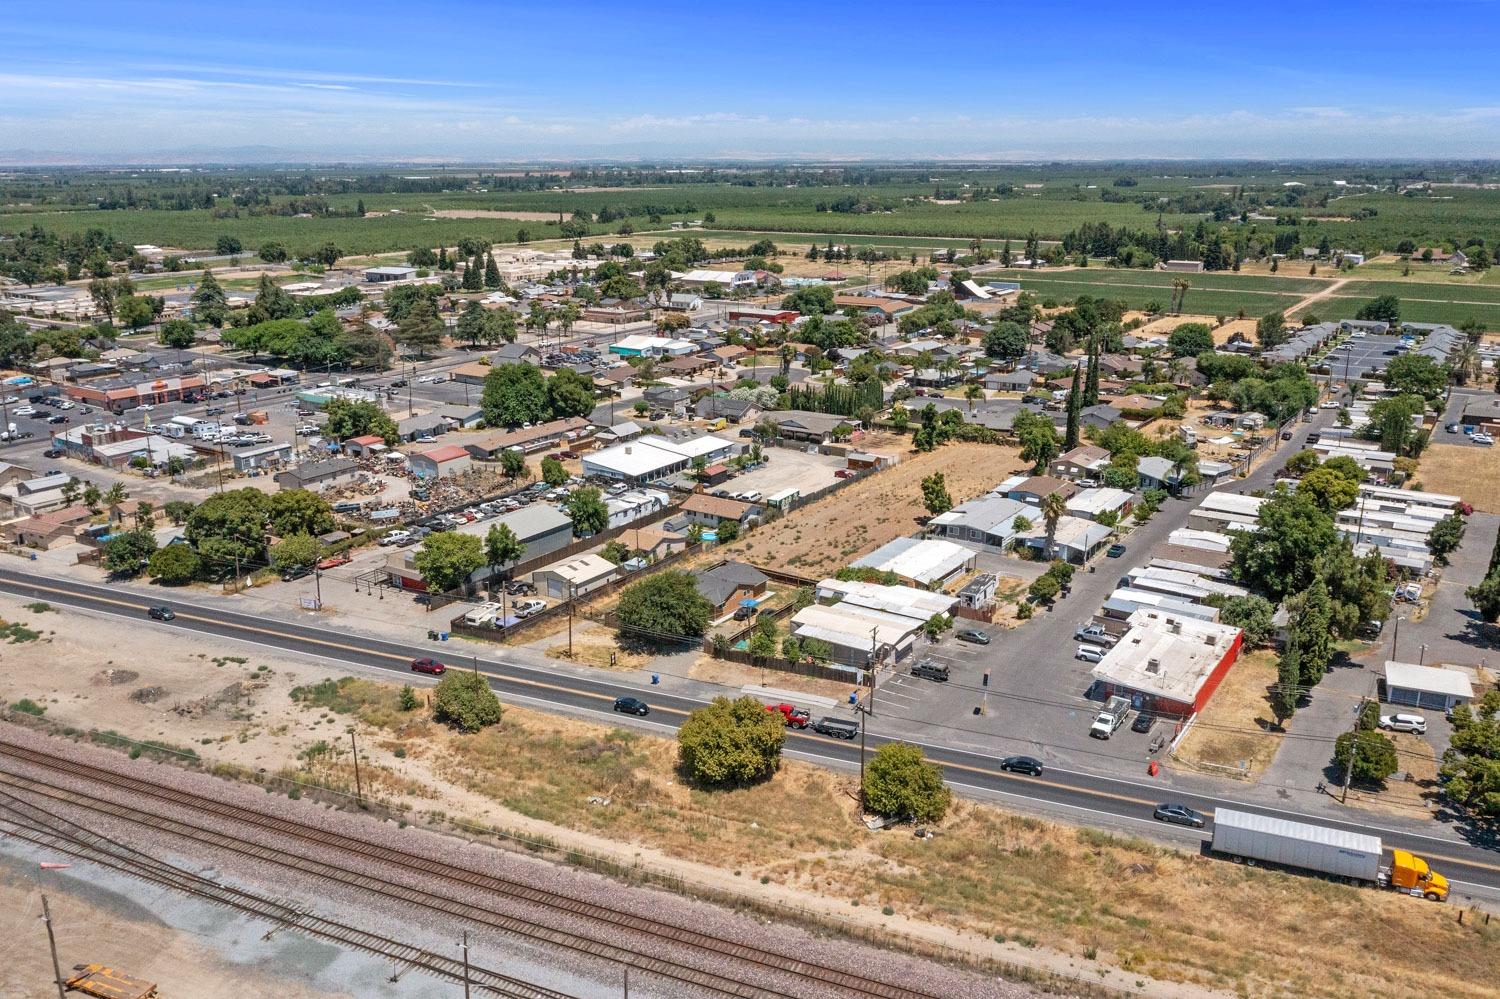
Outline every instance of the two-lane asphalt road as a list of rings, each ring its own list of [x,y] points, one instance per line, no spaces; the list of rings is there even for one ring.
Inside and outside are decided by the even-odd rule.
[[[449,668],[473,668],[484,674],[497,694],[610,717],[615,698],[626,695],[645,696],[651,707],[650,722],[674,728],[704,701],[697,698],[611,679],[606,675],[583,677],[488,658],[455,656],[456,648],[402,643],[205,607],[175,597],[164,601],[175,611],[176,619],[158,626],[255,645],[282,652],[388,671],[408,678],[411,659],[448,654]],[[1162,793],[1149,785],[1075,771],[1049,768],[1040,779],[1000,771],[996,757],[923,742],[926,754],[943,767],[947,778],[956,788],[1003,795],[1064,809],[1080,821],[1112,825],[1149,822]],[[1212,796],[1174,794],[1172,798],[1211,815],[1217,807],[1231,807],[1382,836],[1388,846],[1405,848],[1425,857],[1454,883],[1456,902],[1471,890],[1490,897],[1500,892],[1500,853],[1448,838],[1316,817]],[[90,612],[145,622],[150,601],[135,592],[35,574],[6,567],[0,569],[0,591]],[[788,730],[787,751],[811,761],[846,769],[859,764],[860,742],[825,737],[810,731]],[[871,750],[889,740],[868,732],[866,744]]]

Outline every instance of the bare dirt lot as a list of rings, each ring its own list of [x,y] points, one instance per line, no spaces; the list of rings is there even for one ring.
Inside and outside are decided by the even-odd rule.
[[[1160,317],[1147,323],[1136,331],[1136,335],[1149,336],[1159,335],[1163,336],[1168,335],[1179,326],[1188,323],[1203,323],[1211,328],[1215,345],[1224,345],[1237,332],[1253,340],[1256,323],[1253,319],[1239,320],[1230,320],[1220,327],[1216,325],[1217,317],[1209,315],[1186,314]]]
[[[929,453],[906,453],[908,438],[869,435],[860,445],[872,451],[903,453],[900,464],[798,509],[769,528],[751,532],[719,554],[741,558],[755,564],[808,575],[831,572],[887,542],[918,530],[927,514],[922,504],[921,480],[936,471],[944,472],[947,489],[955,504],[977,496],[1010,475],[1026,470],[1017,448],[956,442]]]
[[[1268,696],[1268,688],[1277,682],[1277,659],[1273,653],[1262,651],[1248,654],[1233,665],[1213,697],[1173,757],[1181,765],[1222,776],[1241,777],[1254,780],[1268,767],[1285,736],[1272,730],[1274,719]]]
[[[1131,838],[1021,817],[987,806],[959,801],[927,841],[902,828],[872,833],[858,819],[852,778],[788,759],[771,781],[732,790],[704,790],[682,779],[673,739],[508,705],[501,725],[465,737],[433,723],[424,707],[401,709],[398,684],[351,678],[322,682],[333,668],[256,654],[241,662],[172,631],[69,614],[70,634],[51,613],[0,597],[0,618],[27,623],[36,637],[0,647],[0,699],[32,699],[48,721],[81,729],[104,728],[193,750],[208,765],[232,763],[338,789],[354,787],[345,728],[358,727],[366,793],[407,810],[413,821],[503,830],[775,905],[791,905],[831,922],[914,936],[1001,960],[1073,974],[1119,989],[1144,989],[1150,977],[1154,995],[1200,996],[1210,989],[1249,995],[1405,997],[1418,976],[1435,995],[1488,996],[1500,930],[1473,919],[1460,927],[1449,909],[1398,896],[1230,864]]]
[[[501,219],[544,222],[557,220],[559,213],[545,212],[470,209],[444,209],[430,212],[428,216],[438,218],[478,219]]]
[[[1423,452],[1415,478],[1421,489],[1461,496],[1479,510],[1489,513],[1500,513],[1500,449],[1455,445],[1432,444]]]

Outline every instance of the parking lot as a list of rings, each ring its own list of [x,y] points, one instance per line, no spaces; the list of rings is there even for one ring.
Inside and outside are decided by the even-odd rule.
[[[1373,336],[1352,337],[1343,342],[1348,345],[1337,348],[1328,354],[1324,361],[1332,377],[1342,380],[1372,377],[1382,372],[1393,357],[1399,355],[1386,352],[1394,350],[1402,343],[1399,336]]]
[[[836,456],[813,454],[789,448],[771,448],[766,450],[767,463],[743,475],[735,477],[721,487],[733,492],[758,491],[765,497],[789,489],[796,489],[805,497],[838,481],[834,472],[846,466],[845,460]],[[719,436],[728,436],[729,431],[722,431]]]

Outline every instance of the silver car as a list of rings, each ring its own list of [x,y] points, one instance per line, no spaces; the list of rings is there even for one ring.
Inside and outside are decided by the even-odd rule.
[[[1108,650],[1100,647],[1084,645],[1079,645],[1076,650],[1075,654],[1075,658],[1082,661],[1096,664],[1102,661]]]
[[[1425,717],[1419,715],[1406,713],[1399,713],[1391,715],[1382,715],[1379,720],[1379,728],[1392,731],[1408,732],[1420,735],[1425,734],[1427,729],[1427,723]]]

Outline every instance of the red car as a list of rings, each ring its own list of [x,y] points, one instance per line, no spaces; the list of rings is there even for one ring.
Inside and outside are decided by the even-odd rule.
[[[559,453],[559,457],[563,459],[576,459],[579,457],[578,453],[572,450],[564,450]]]
[[[446,668],[444,664],[437,660],[432,658],[420,658],[412,661],[410,667],[412,671],[436,675],[442,675]]]

